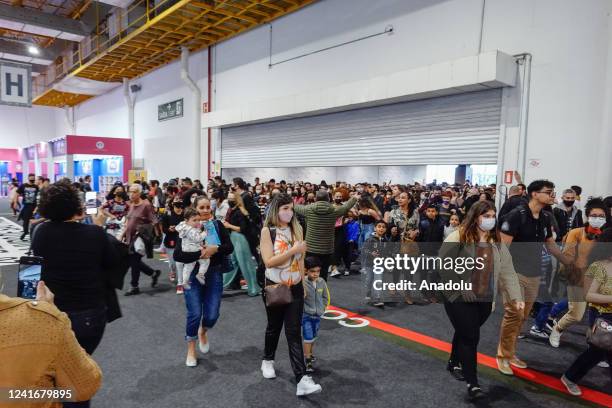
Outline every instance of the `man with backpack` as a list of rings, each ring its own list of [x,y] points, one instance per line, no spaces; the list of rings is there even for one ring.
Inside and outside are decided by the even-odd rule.
[[[527,364],[516,356],[516,342],[523,323],[529,316],[539,290],[542,272],[542,253],[544,245],[549,254],[557,258],[561,263],[568,265],[572,262],[571,258],[563,254],[554,241],[552,229],[552,214],[543,209],[553,203],[555,195],[553,183],[547,180],[536,180],[528,186],[529,203],[525,205],[520,205],[509,212],[502,221],[501,228],[501,240],[503,244],[508,245],[512,256],[514,267],[518,275],[525,306],[521,311],[514,302],[505,302],[497,355],[497,364],[501,373],[508,375],[513,375],[512,366],[519,368],[526,368]]]

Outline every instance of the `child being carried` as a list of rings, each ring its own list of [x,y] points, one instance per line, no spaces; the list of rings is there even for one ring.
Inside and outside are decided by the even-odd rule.
[[[198,219],[198,214],[194,208],[187,208],[184,212],[184,220],[177,225],[175,229],[178,233],[181,240],[181,250],[185,253],[200,253],[207,235],[207,231],[202,231],[200,222]],[[183,281],[183,285],[185,289],[190,289],[189,278],[196,264],[199,263],[199,269],[196,278],[202,286],[205,284],[205,275],[208,269],[210,263],[210,259],[199,259],[197,262],[188,263],[176,262],[177,269],[178,273],[182,275]]]

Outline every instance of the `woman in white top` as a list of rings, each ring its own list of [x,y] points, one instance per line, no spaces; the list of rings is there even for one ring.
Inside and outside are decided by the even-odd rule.
[[[293,212],[293,200],[288,194],[279,194],[272,201],[261,234],[260,246],[261,254],[265,267],[266,286],[281,283],[291,285],[292,300],[289,304],[269,307],[266,304],[267,320],[264,355],[261,367],[264,378],[272,379],[276,377],[274,366],[274,359],[281,331],[284,323],[291,365],[294,372],[297,384],[297,395],[301,396],[321,392],[321,386],[314,383],[311,377],[306,375],[306,371],[301,334],[301,325],[304,302],[303,273],[306,248],[301,227]]]

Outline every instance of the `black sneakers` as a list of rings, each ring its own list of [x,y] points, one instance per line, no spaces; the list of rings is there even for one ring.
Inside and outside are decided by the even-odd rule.
[[[447,371],[449,371],[454,378],[459,381],[465,381],[465,380],[460,363],[459,365],[449,360],[447,364]]]
[[[307,358],[306,361],[306,372],[308,373],[312,373],[315,371],[313,365],[313,359],[311,358]]]
[[[151,287],[155,288],[157,286],[158,280],[161,274],[161,270],[155,270],[152,276],[152,280]]]
[[[468,384],[468,400],[473,401],[481,399],[486,398],[487,394],[481,389],[479,385],[474,385]]]
[[[138,287],[132,287],[130,290],[126,291],[124,295],[127,296],[137,295],[140,294],[140,291]]]

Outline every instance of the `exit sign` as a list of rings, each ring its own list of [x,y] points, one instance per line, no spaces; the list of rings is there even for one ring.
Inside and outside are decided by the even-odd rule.
[[[183,116],[183,98],[178,100],[172,101],[164,104],[158,105],[158,121],[163,121],[172,119]]]

